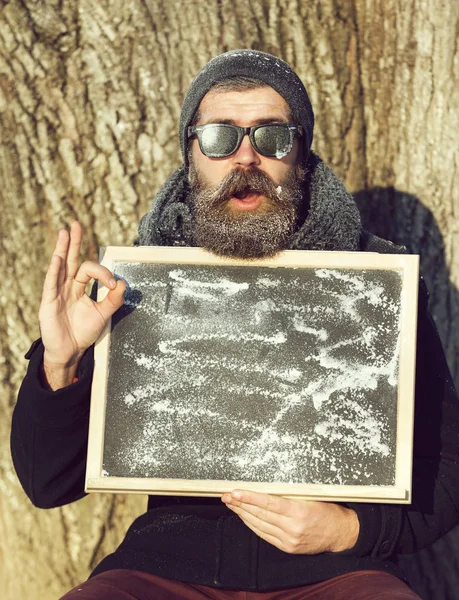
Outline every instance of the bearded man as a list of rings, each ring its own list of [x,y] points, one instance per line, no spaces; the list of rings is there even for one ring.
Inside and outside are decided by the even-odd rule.
[[[133,523],[120,547],[97,566],[87,581],[64,596],[66,600],[95,598],[112,600],[174,598],[324,599],[337,600],[419,598],[406,584],[396,565],[396,555],[429,545],[457,523],[459,511],[459,437],[457,433],[459,405],[441,345],[427,307],[427,293],[421,281],[419,299],[413,487],[413,504],[408,506],[361,503],[304,502],[238,489],[220,498],[150,497],[147,512]],[[271,256],[284,249],[396,252],[405,251],[362,230],[356,204],[332,171],[311,151],[314,118],[309,98],[300,79],[287,64],[272,55],[250,50],[228,52],[211,60],[192,82],[183,104],[179,132],[184,164],[168,179],[140,224],[137,245],[201,246],[217,254],[248,259]],[[45,282],[39,317],[42,335],[25,356],[31,360],[13,416],[12,455],[20,481],[35,506],[49,508],[72,502],[84,496],[84,478],[94,343],[109,317],[123,304],[124,282],[115,282],[110,271],[94,262],[78,263],[82,231],[79,223],[73,223],[69,233],[61,230]],[[85,287],[91,278],[98,278],[110,291],[100,304],[86,297]]]

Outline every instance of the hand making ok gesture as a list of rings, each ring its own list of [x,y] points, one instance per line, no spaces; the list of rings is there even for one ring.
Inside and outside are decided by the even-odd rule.
[[[47,383],[51,389],[56,389],[72,383],[80,360],[85,351],[94,343],[102,331],[107,321],[122,304],[125,285],[122,281],[115,281],[111,272],[105,267],[93,261],[86,261],[79,265],[79,258],[82,235],[81,225],[77,222],[72,222],[69,234],[66,230],[59,230],[57,241],[44,283],[43,292],[39,313],[40,328],[44,347],[44,373]],[[86,293],[86,285],[92,278],[100,280],[109,290],[107,296],[100,302],[93,301]]]

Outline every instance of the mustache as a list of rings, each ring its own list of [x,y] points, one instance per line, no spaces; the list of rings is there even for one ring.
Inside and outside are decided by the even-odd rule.
[[[249,169],[245,169],[238,167],[228,174],[214,191],[210,199],[212,205],[217,206],[224,203],[234,196],[241,195],[247,193],[257,193],[265,196],[277,204],[282,202],[277,191],[278,186],[274,183],[270,177],[256,167]]]

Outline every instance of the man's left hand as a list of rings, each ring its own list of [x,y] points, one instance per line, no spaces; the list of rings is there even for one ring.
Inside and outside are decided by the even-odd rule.
[[[285,552],[296,554],[317,554],[323,552],[337,552],[352,548],[356,543],[360,528],[357,514],[352,510],[334,503],[311,501],[292,500],[269,494],[240,490],[222,495],[222,501],[235,513],[239,516],[246,525],[260,537]]]

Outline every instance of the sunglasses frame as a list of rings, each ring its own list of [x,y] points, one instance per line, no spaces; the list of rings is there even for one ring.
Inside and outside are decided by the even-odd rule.
[[[235,125],[223,123],[210,123],[205,125],[189,126],[187,129],[187,137],[197,136],[200,149],[203,154],[209,158],[224,158],[230,156],[238,151],[244,137],[248,135],[253,148],[260,154],[267,157],[280,159],[289,154],[292,149],[295,135],[303,136],[303,127],[298,125],[283,123],[267,123],[250,127],[242,127]],[[202,146],[202,134],[207,128],[217,126],[236,130],[238,135],[237,144],[234,150],[230,154],[212,153],[206,153]],[[255,134],[257,130],[266,127],[280,127],[288,130],[290,138],[289,143],[288,150],[280,156],[267,154],[261,151],[257,146],[255,139]]]

